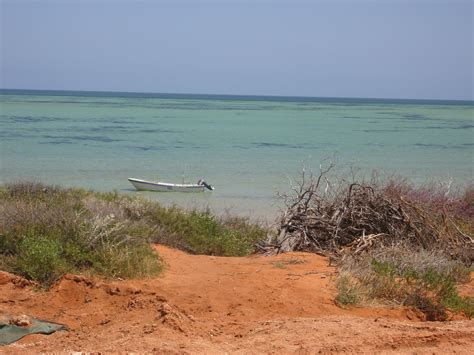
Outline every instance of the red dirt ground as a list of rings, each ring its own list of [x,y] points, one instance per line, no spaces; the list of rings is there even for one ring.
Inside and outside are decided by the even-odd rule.
[[[474,322],[463,319],[446,322],[422,322],[416,312],[399,307],[342,309],[334,304],[336,270],[328,264],[327,259],[314,254],[293,253],[269,257],[259,256],[240,258],[230,258],[188,255],[180,251],[161,246],[155,247],[167,265],[160,277],[144,280],[108,281],[80,276],[67,275],[49,291],[36,291],[24,280],[6,273],[0,273],[0,314],[26,315],[65,324],[71,329],[67,332],[58,332],[51,335],[30,335],[13,344],[0,348],[0,352],[10,353],[25,352],[69,352],[74,351],[93,352],[155,352],[171,354],[178,353],[246,353],[309,353],[363,352],[368,353],[471,353],[474,348]],[[474,293],[473,283],[464,287],[463,293]]]

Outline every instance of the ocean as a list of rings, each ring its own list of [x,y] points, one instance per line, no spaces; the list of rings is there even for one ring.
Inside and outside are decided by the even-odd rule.
[[[351,168],[362,175],[370,175],[375,169],[383,176],[404,176],[417,185],[428,181],[448,182],[461,186],[473,181],[474,133],[474,101],[447,101],[236,96],[49,91],[0,90],[0,184],[16,181],[39,181],[48,184],[89,188],[100,191],[118,191],[188,208],[209,208],[219,213],[232,213],[253,218],[269,219],[277,215],[284,203],[277,195],[289,192],[303,169],[317,173],[321,162],[332,159],[341,173]],[[127,177],[166,182],[195,182],[201,178],[215,186],[215,191],[195,194],[136,192]]]

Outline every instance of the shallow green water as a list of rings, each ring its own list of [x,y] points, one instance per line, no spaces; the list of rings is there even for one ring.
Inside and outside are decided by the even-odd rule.
[[[131,177],[181,183],[183,171],[187,182],[195,182],[202,177],[217,188],[213,193],[193,194],[139,193],[150,198],[183,206],[210,206],[221,211],[225,209],[245,215],[272,216],[281,203],[275,199],[277,192],[286,192],[290,185],[289,179],[297,176],[302,164],[316,172],[322,159],[335,156],[341,169],[353,164],[364,173],[376,169],[387,174],[401,174],[418,183],[432,179],[445,181],[451,178],[459,185],[473,180],[474,107],[472,102],[430,102],[379,100],[234,97],[216,97],[185,95],[160,95],[131,94],[77,93],[51,93],[4,91],[0,97],[1,110],[0,121],[0,183],[18,180],[38,180],[47,183],[135,193],[126,178]]]

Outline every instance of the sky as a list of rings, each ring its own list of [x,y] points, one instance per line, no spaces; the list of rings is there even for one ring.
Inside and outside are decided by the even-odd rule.
[[[14,89],[72,90],[215,94],[433,99],[473,100],[474,65],[473,20],[474,0],[370,0],[334,1],[196,0],[153,1],[73,0],[1,0],[0,87]]]

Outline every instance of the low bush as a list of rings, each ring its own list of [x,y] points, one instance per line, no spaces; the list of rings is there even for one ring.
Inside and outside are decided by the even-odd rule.
[[[457,284],[469,282],[472,268],[452,259],[440,251],[414,250],[405,246],[393,246],[386,248],[380,248],[367,253],[362,256],[346,256],[340,264],[340,275],[337,282],[338,294],[336,300],[343,305],[355,304],[360,303],[365,304],[377,301],[382,303],[406,305],[420,309],[426,316],[426,320],[444,320],[448,318],[447,310],[464,313],[469,318],[474,317],[474,299],[470,297],[461,297],[457,290]]]
[[[144,277],[158,273],[162,265],[149,242],[157,242],[197,254],[228,256],[239,256],[255,253],[255,244],[266,236],[266,230],[241,218],[218,219],[208,211],[186,212],[176,207],[166,208],[157,203],[128,197],[115,193],[100,193],[76,189],[66,189],[34,183],[18,183],[5,185],[0,191],[0,267],[46,285],[50,285],[67,272],[84,272],[95,273],[109,277]]]
[[[63,274],[73,269],[67,259],[62,257],[61,242],[57,239],[31,234],[24,237],[18,245],[16,258],[12,259],[11,263],[13,270],[30,279],[32,279],[44,284],[50,284]]]
[[[336,303],[342,306],[347,306],[359,304],[361,295],[360,292],[359,287],[357,283],[352,281],[352,278],[348,275],[340,275],[337,280],[336,285],[338,293],[336,297]]]
[[[181,232],[190,251],[196,254],[218,255],[225,256],[243,256],[251,254],[255,252],[255,244],[265,236],[265,231],[257,226],[251,226],[245,223],[237,224],[229,224],[224,221],[220,221],[208,212],[201,213],[199,212],[193,212],[185,218],[186,222],[179,229],[183,228]]]
[[[256,244],[265,238],[267,234],[267,230],[243,218],[231,217],[219,219],[208,211],[194,211],[186,213],[177,207],[167,208],[157,205],[153,205],[145,214],[146,219],[158,229],[154,236],[153,241],[159,243],[172,246],[194,254],[200,254],[222,256],[243,256],[253,254],[256,250]]]
[[[160,271],[161,267],[160,261],[154,251],[146,244],[133,244],[125,248],[109,243],[100,247],[96,254],[96,258],[95,269],[101,274],[113,278],[132,278],[137,277],[141,278],[153,275]]]

